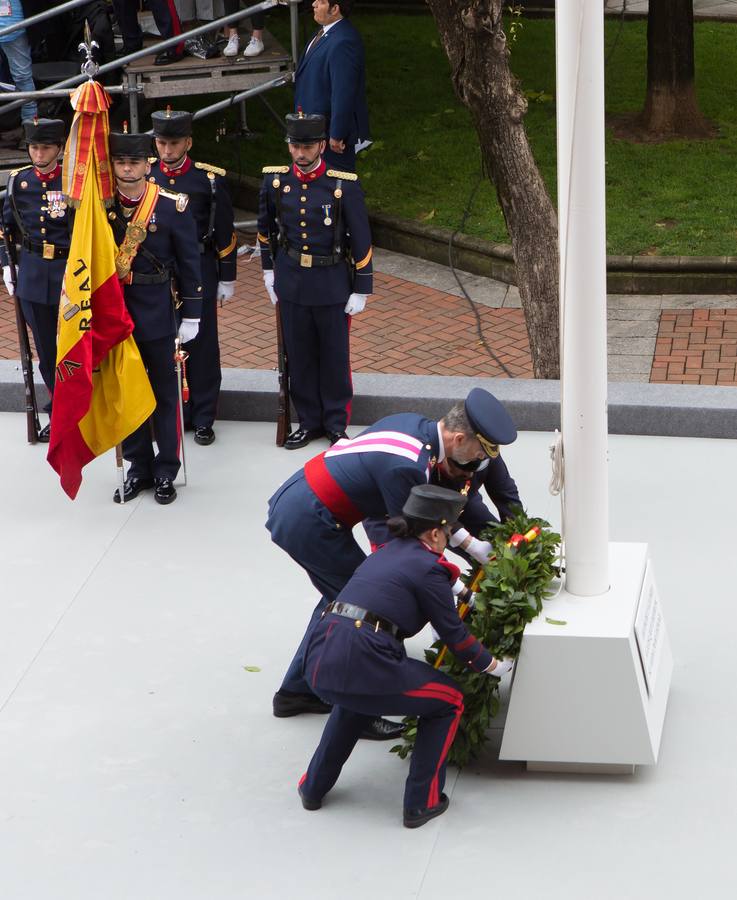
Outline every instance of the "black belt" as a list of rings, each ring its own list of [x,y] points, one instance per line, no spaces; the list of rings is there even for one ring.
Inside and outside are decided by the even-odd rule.
[[[44,242],[35,242],[25,238],[20,242],[23,249],[34,254],[41,256],[45,259],[68,259],[69,247],[60,247],[50,243]]]
[[[131,284],[150,285],[163,284],[169,282],[171,279],[171,273],[166,272],[151,274],[147,274],[132,272]]]
[[[365,622],[370,625],[374,626],[375,631],[382,630],[387,632],[399,640],[403,640],[403,634],[398,626],[387,620],[380,617],[369,611],[354,605],[339,601],[333,601],[325,608],[325,613],[333,613],[348,618],[354,619],[356,623]]]
[[[324,267],[336,265],[345,259],[344,253],[337,253],[327,256],[321,256],[305,253],[290,247],[286,247],[285,250],[289,257],[299,262],[302,267]]]

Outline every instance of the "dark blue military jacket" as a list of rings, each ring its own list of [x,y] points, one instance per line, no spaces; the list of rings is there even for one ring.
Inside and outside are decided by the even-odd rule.
[[[263,270],[275,271],[275,290],[279,300],[304,305],[345,304],[351,292],[369,294],[373,291],[371,234],[362,190],[355,174],[329,169],[323,163],[303,181],[292,166],[265,167],[259,203],[258,236]],[[352,263],[346,259],[325,267],[312,263],[311,256],[328,257],[338,252],[350,252]],[[276,258],[272,259],[272,246],[277,246]]]
[[[177,328],[174,314],[171,279],[155,284],[136,283],[136,276],[157,276],[164,270],[172,275],[176,269],[178,293],[182,303],[179,312],[183,318],[200,319],[202,304],[202,290],[199,254],[195,221],[188,209],[186,197],[162,191],[159,195],[146,235],[132,263],[133,282],[124,286],[125,301],[135,325],[134,335],[137,340],[150,341],[175,335]],[[114,205],[108,214],[116,243],[120,245],[124,237],[126,224],[121,197],[117,193]]]
[[[325,466],[356,507],[367,517],[399,516],[413,485],[426,483],[439,455],[439,436],[436,422],[414,413],[403,413],[382,418],[353,439],[339,441],[325,452]]]
[[[461,621],[454,605],[451,585],[457,576],[458,569],[416,538],[401,538],[392,541],[367,558],[359,567],[336,599],[366,609],[398,626],[405,637],[415,635],[429,622],[456,657],[475,671],[481,671],[491,664],[492,656],[479,640],[470,634]],[[306,657],[305,674],[312,689],[319,695],[321,689],[358,694],[396,694],[417,687],[417,669],[409,665],[402,641],[365,623],[358,628],[354,619],[327,613],[318,623],[311,638]]]
[[[3,229],[10,241],[21,245],[16,295],[22,300],[54,306],[59,303],[70,240],[70,212],[62,195],[61,165],[45,176],[38,172],[34,166],[30,165],[11,173],[2,213]],[[5,247],[1,246],[0,261],[4,267],[8,263]]]
[[[224,169],[193,161],[188,156],[182,166],[176,169],[169,169],[159,161],[153,162],[149,180],[168,190],[186,193],[189,197],[189,208],[195,220],[200,248],[204,298],[214,300],[218,281],[231,282],[236,280],[237,260],[237,250],[232,203],[224,176]]]
[[[506,520],[514,515],[514,507],[522,507],[516,484],[512,478],[503,459],[499,456],[488,460],[469,478],[453,479],[439,466],[434,468],[431,477],[431,482],[466,494],[467,500],[458,522],[477,538],[489,524]],[[384,519],[372,519],[362,522],[367,534],[373,546],[380,546],[389,540],[390,536]],[[480,492],[482,485],[499,513],[499,519],[487,507]]]
[[[366,97],[364,48],[360,34],[350,22],[344,18],[335,23],[311,50],[308,44],[299,61],[295,74],[295,110],[302,109],[305,114],[320,114],[325,115],[329,137],[345,141],[348,145],[355,144],[358,138],[370,139]]]

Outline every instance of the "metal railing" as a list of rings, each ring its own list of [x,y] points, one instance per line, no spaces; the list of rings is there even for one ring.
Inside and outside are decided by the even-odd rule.
[[[186,40],[233,24],[256,13],[263,12],[280,5],[290,7],[291,25],[292,59],[296,66],[297,60],[297,5],[300,0],[262,0],[257,4],[197,27],[191,30],[161,41],[100,66],[97,75],[99,76],[115,70],[144,57],[175,47]],[[27,94],[41,98],[48,96],[49,91],[75,87],[87,79],[87,75],[80,74],[63,80],[51,85],[47,89]],[[0,95],[0,113],[4,114],[22,106],[25,103],[14,94]],[[64,7],[58,7],[34,18],[40,20],[58,14]]]
[[[25,28],[80,6],[88,4],[91,0],[67,0],[69,1],[51,9],[23,19],[19,22],[0,28],[0,37]]]

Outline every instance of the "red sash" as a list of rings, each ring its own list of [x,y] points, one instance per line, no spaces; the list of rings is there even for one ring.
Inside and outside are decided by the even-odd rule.
[[[308,461],[304,467],[305,477],[308,484],[318,498],[332,514],[336,520],[345,526],[351,528],[366,516],[359,510],[330,473],[326,465],[323,452]]]

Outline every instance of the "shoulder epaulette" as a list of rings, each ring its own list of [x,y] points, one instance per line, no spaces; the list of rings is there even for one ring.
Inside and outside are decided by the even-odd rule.
[[[21,172],[34,167],[30,164],[16,169],[14,169],[10,172],[10,176],[15,176],[19,174]]]
[[[285,174],[290,171],[290,166],[286,165],[282,166],[266,166],[262,168],[262,174]]]
[[[159,158],[156,156],[149,156],[147,160],[149,164],[153,165],[159,161]]]
[[[340,178],[344,180],[351,181],[357,181],[358,177],[356,173],[345,172],[337,170],[329,169],[325,174],[330,177]]]
[[[176,193],[163,189],[159,190],[160,195],[175,201],[177,211],[182,212],[186,209],[189,201],[189,196],[184,193]]]
[[[224,176],[226,175],[226,169],[198,161],[194,163],[195,167],[196,168],[204,171],[213,173],[217,175]]]

